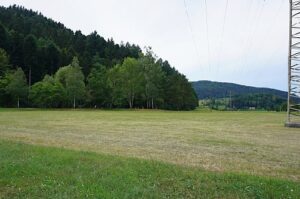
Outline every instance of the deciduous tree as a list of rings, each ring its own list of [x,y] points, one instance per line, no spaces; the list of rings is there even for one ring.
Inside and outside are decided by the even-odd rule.
[[[127,100],[130,108],[133,108],[134,104],[134,101],[141,92],[143,88],[142,82],[143,80],[143,71],[141,66],[137,59],[131,58],[126,58],[123,63],[120,69],[120,73],[122,81],[122,89],[123,93]]]
[[[61,83],[55,80],[52,76],[46,75],[43,80],[34,84],[31,89],[29,95],[30,100],[35,107],[46,108],[56,108],[61,107],[63,106],[66,99],[66,93],[64,88]]]
[[[25,98],[27,96],[28,90],[28,86],[26,82],[26,78],[24,73],[22,69],[20,68],[19,67],[16,71],[9,76],[9,82],[6,88],[6,90],[13,98],[17,100],[17,106],[19,109],[20,105],[20,100]]]
[[[73,102],[73,108],[76,108],[76,101],[85,99],[84,98],[86,93],[85,90],[84,76],[83,74],[77,57],[74,57],[70,66],[71,66],[67,72],[66,77],[66,91],[68,96],[71,101],[72,98]]]

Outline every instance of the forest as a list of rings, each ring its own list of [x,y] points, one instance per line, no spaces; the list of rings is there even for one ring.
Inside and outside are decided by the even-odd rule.
[[[138,45],[126,43],[116,44],[112,38],[107,40],[100,36],[96,31],[88,35],[84,35],[79,31],[73,32],[62,24],[45,17],[40,13],[16,5],[8,7],[0,7],[0,107],[23,107],[56,108],[80,107],[85,108],[139,108],[181,110],[192,110],[198,106],[198,99],[191,85],[185,76],[179,72],[166,61],[156,56],[149,46],[143,51]]]

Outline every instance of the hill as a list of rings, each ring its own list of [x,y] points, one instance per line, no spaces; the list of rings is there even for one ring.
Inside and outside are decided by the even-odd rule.
[[[203,81],[192,82],[192,85],[198,97],[198,99],[205,99],[214,98],[216,99],[229,97],[231,94],[232,96],[239,95],[262,94],[274,95],[278,97],[286,99],[287,95],[287,92],[282,91],[274,89],[266,88],[261,88],[242,85],[232,83],[216,82],[203,80]]]
[[[196,95],[186,77],[180,73],[165,60],[158,58],[148,46],[144,53],[138,45],[127,43],[116,44],[112,38],[106,40],[95,31],[88,35],[83,35],[80,30],[74,31],[69,29],[62,24],[46,17],[40,13],[15,5],[8,7],[0,7],[0,107],[8,107],[18,105],[29,107],[54,108],[76,107],[76,100],[79,107],[121,108],[154,108],[178,110],[188,110],[195,109],[198,104]]]

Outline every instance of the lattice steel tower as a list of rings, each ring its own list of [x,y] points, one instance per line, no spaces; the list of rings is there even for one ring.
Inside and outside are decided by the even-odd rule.
[[[300,127],[300,0],[290,0],[290,15],[289,46],[288,69],[288,95],[287,112],[287,116],[286,127]]]

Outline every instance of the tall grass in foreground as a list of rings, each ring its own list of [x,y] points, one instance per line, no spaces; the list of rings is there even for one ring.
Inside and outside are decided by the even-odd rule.
[[[300,183],[284,180],[229,173],[216,173],[152,161],[129,158],[122,158],[117,156],[101,155],[93,153],[72,151],[63,149],[36,146],[4,141],[0,141],[0,198],[300,198]]]

